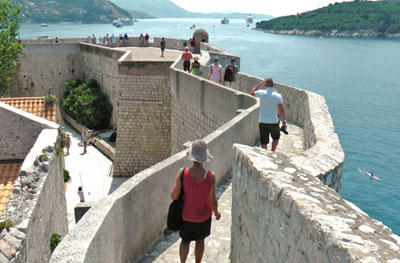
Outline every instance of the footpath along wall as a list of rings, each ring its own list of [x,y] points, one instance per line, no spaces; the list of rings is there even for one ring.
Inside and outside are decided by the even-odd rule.
[[[166,219],[168,207],[170,202],[169,193],[178,169],[190,165],[186,157],[186,148],[176,154],[137,174],[126,182],[112,194],[93,206],[63,240],[54,252],[50,262],[136,262],[154,242],[161,237],[166,226]],[[182,107],[172,107],[172,130],[178,130],[183,119],[195,119],[204,130],[208,130],[208,120],[210,116],[216,116],[221,119],[226,118],[225,123],[203,138],[207,143],[210,150],[214,155],[214,159],[206,167],[216,172],[219,181],[231,167],[232,144],[236,141],[253,146],[258,136],[257,126],[252,124],[258,120],[257,101],[252,97],[233,90],[224,88],[217,84],[205,81],[203,89],[198,83],[201,79],[178,68],[178,60],[171,69],[171,93],[174,103],[190,109],[184,117],[181,113]],[[227,98],[227,102],[236,102],[226,108],[216,105],[212,106],[208,105],[217,97],[222,95]],[[186,140],[192,141],[199,138],[196,131],[190,129],[185,132]],[[173,146],[176,150],[183,145]],[[218,110],[224,113],[214,112]],[[174,117],[175,113],[180,116]],[[192,95],[204,94],[200,96]]]

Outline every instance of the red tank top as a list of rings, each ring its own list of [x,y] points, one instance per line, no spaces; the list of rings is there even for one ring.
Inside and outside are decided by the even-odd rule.
[[[198,181],[190,176],[189,169],[185,169],[184,174],[184,178],[183,182],[184,188],[184,205],[182,215],[183,220],[191,222],[202,222],[206,220],[212,216],[212,210],[210,205],[209,196],[211,177],[210,171],[208,171],[205,177],[202,181]]]

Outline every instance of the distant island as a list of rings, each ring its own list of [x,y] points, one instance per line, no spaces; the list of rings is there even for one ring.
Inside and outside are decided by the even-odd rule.
[[[387,0],[385,1],[358,1],[330,4],[329,6],[312,11],[290,16],[281,17],[266,21],[256,22],[256,29],[269,33],[320,36],[362,37],[400,37],[400,0]]]
[[[19,19],[21,23],[89,23],[109,23],[118,18],[127,18],[132,19],[132,14],[136,15],[135,18],[140,18],[144,17],[148,18],[152,18],[151,16],[134,10],[127,11],[119,7],[113,3],[107,0],[27,0],[12,0],[10,1],[15,7],[21,4],[21,11]]]

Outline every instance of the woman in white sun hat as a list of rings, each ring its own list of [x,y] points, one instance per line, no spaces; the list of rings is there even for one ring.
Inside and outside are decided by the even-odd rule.
[[[181,175],[183,170],[184,204],[182,215],[183,223],[180,229],[181,244],[179,249],[181,262],[185,262],[188,255],[191,241],[196,241],[195,248],[195,256],[196,262],[200,262],[203,256],[205,247],[204,246],[205,238],[210,235],[212,213],[214,213],[216,220],[220,220],[221,214],[218,210],[218,203],[216,197],[216,178],[214,173],[205,169],[203,165],[213,157],[208,151],[206,143],[202,140],[195,140],[192,144],[190,150],[187,154],[188,159],[192,161],[193,163],[191,168],[181,168],[178,172],[171,193],[171,198],[174,200],[178,199],[181,189]]]

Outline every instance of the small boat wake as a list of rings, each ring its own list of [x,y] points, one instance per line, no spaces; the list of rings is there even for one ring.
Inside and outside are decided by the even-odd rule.
[[[370,173],[366,171],[359,168],[358,169],[359,173],[362,174],[366,175],[372,179],[379,181],[381,181],[381,179],[374,175],[373,172]]]

